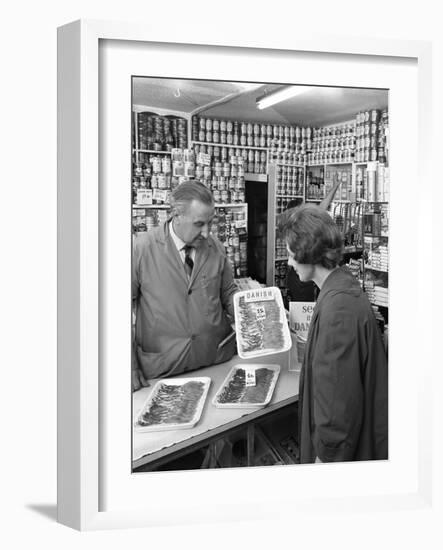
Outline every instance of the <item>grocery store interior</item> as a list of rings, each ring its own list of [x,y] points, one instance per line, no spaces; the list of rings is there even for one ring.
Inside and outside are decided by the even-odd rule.
[[[239,290],[276,286],[280,289],[285,308],[289,310],[286,246],[276,232],[277,217],[291,201],[319,204],[333,187],[337,188],[328,209],[343,235],[344,247],[343,261],[351,270],[367,294],[387,346],[389,312],[388,291],[389,197],[389,129],[388,90],[318,86],[174,79],[170,78],[132,77],[132,231],[135,238],[167,220],[170,192],[185,179],[197,179],[212,190],[217,212],[210,230],[225,246]],[[283,362],[272,405],[259,410],[223,411],[224,417],[204,425],[197,431],[155,432],[133,435],[133,472],[143,471],[290,464],[297,462],[297,396],[283,387],[283,380],[292,377],[298,382],[299,371],[290,372]],[[146,389],[134,393],[133,409],[140,408],[148,394]],[[214,388],[222,382],[226,371],[216,374],[212,371]]]

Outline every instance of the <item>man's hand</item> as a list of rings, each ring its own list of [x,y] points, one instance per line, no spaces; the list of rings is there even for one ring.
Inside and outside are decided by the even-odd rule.
[[[141,369],[137,368],[132,370],[132,391],[136,391],[138,390],[142,387],[147,387],[150,385],[148,381],[145,377]]]

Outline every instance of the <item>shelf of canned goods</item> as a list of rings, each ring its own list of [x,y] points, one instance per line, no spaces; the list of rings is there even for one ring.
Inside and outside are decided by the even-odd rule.
[[[389,176],[387,167],[389,123],[387,109],[375,110],[357,112],[354,118],[346,122],[321,127],[283,124],[261,124],[240,120],[204,116],[202,113],[185,117],[157,115],[151,111],[134,113],[133,136],[133,227],[136,232],[149,230],[165,220],[171,192],[185,179],[194,178],[200,181],[212,191],[216,205],[216,220],[211,229],[224,245],[237,277],[247,276],[248,206],[245,199],[246,182],[267,183],[268,190],[267,284],[280,286],[284,297],[286,292],[286,248],[277,236],[275,226],[278,215],[290,206],[304,202],[319,204],[336,182],[341,182],[330,210],[343,232],[347,249],[362,250],[364,246],[361,229],[363,210],[358,206],[367,201],[387,201]],[[364,267],[357,263],[352,266],[362,281]]]

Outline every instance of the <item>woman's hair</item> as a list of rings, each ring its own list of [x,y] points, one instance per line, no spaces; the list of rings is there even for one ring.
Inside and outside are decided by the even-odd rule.
[[[301,205],[302,203],[303,205],[303,200],[301,197],[297,197],[299,198],[291,199],[287,204],[285,210],[287,210]]]
[[[281,235],[286,241],[290,250],[294,254],[294,258],[298,263],[315,265],[319,264],[328,269],[332,269],[338,265],[342,256],[343,241],[339,229],[328,213],[317,206],[306,204],[298,207],[289,209],[280,215],[278,221],[278,229]]]
[[[186,180],[177,186],[171,195],[171,207],[176,213],[181,214],[185,213],[190,203],[194,200],[200,201],[200,202],[209,206],[214,204],[213,196],[210,190],[206,186],[199,182],[194,180]]]

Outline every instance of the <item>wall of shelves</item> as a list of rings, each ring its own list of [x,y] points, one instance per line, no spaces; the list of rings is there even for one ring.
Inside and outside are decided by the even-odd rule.
[[[356,118],[357,123],[352,127],[352,121],[339,125],[316,129],[287,127],[279,125],[260,125],[229,121],[217,121],[175,112],[170,118],[164,110],[159,118],[186,121],[186,132],[181,132],[180,137],[194,155],[193,159],[188,159],[186,169],[179,173],[175,172],[173,147],[170,138],[162,145],[169,150],[159,150],[159,143],[153,148],[140,148],[144,144],[150,144],[149,139],[140,144],[138,125],[141,111],[145,109],[152,112],[151,108],[138,106],[134,116],[133,149],[134,166],[133,175],[139,180],[133,183],[133,216],[140,221],[141,213],[159,212],[158,219],[162,219],[168,208],[170,191],[184,178],[196,177],[213,191],[218,209],[244,209],[246,222],[245,233],[247,234],[247,205],[244,201],[245,181],[267,183],[268,195],[268,214],[266,283],[271,286],[284,279],[284,265],[287,260],[283,245],[276,237],[276,223],[278,214],[284,210],[291,199],[298,199],[315,204],[320,203],[336,180],[342,181],[329,211],[344,232],[346,251],[354,254],[361,250],[366,251],[362,221],[363,211],[368,214],[369,203],[388,204],[389,173],[384,163],[370,160],[371,156],[379,156],[380,160],[386,160],[387,146],[385,136],[359,113]],[[372,286],[364,272],[385,272],[375,266],[373,253],[369,263],[366,256],[362,266],[364,286]],[[367,151],[367,143],[385,148],[381,152]],[[194,138],[203,136],[204,122],[204,137],[211,136],[211,141]],[[387,127],[387,115],[383,115],[383,128]],[[143,222],[133,225],[143,228]]]

